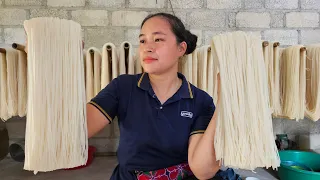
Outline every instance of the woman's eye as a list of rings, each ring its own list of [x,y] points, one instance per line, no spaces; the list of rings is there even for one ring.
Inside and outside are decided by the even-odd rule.
[[[159,42],[163,40],[158,38],[154,40],[156,41],[154,42]]]
[[[140,40],[140,43],[144,43],[145,41],[144,40]]]

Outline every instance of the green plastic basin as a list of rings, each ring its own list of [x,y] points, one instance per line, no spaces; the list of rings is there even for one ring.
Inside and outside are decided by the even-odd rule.
[[[320,154],[319,154],[312,152],[303,151],[289,150],[285,150],[283,151],[279,151],[280,158],[281,162],[281,164],[278,170],[278,174],[280,178],[280,180],[320,180]],[[307,170],[307,169],[311,169],[312,170]]]

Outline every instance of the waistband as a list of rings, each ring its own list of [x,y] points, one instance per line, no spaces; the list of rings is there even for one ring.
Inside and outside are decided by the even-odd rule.
[[[170,167],[152,171],[135,171],[135,173],[137,177],[138,180],[160,180],[164,179],[171,180],[181,180],[185,178],[193,175],[193,174],[188,164],[189,163],[183,163],[181,164],[175,165]]]

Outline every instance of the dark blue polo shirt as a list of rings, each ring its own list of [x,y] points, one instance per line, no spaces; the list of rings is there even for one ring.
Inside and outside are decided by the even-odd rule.
[[[120,139],[117,153],[119,164],[114,171],[111,179],[118,180],[127,180],[136,179],[134,171],[148,171],[160,169],[183,163],[188,162],[188,143],[190,135],[201,133],[205,131],[213,115],[215,108],[212,98],[205,91],[201,90],[189,83],[181,73],[178,73],[178,77],[182,79],[182,84],[178,91],[169,99],[163,104],[160,103],[153,90],[147,73],[133,75],[121,75],[111,81],[90,103],[99,109],[111,123],[115,116],[117,115],[120,132]]]

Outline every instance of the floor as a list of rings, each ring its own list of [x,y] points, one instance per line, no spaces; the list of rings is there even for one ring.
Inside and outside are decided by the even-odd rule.
[[[23,170],[23,163],[16,162],[11,159],[5,159],[0,162],[0,174],[1,180],[58,180],[75,180],[106,180],[110,179],[111,174],[113,170],[117,163],[116,157],[111,156],[109,157],[96,157],[91,165],[85,168],[71,171],[60,170],[52,172],[43,173],[39,173],[35,175],[31,172]],[[257,168],[255,172],[242,170],[236,170],[236,172],[242,176],[244,180],[246,177],[255,177],[261,180],[278,180],[271,174],[275,174],[261,168]]]

